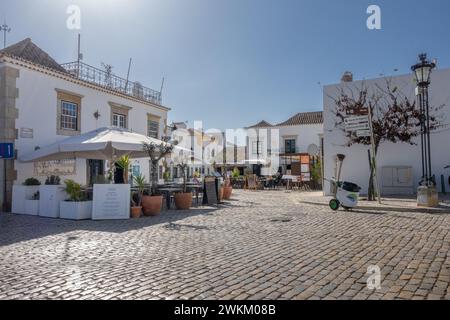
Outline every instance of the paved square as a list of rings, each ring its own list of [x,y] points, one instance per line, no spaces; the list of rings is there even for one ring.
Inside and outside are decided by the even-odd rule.
[[[185,212],[165,212],[159,217],[125,221],[77,222],[4,214],[0,215],[0,299],[393,299],[450,299],[450,211],[431,212],[392,206],[380,207],[368,204],[353,212],[331,212],[326,205],[326,199],[311,194],[287,193],[280,191],[253,192],[249,191],[236,191],[232,200],[218,209],[206,207]],[[372,265],[381,267],[381,290],[367,289],[367,268]]]

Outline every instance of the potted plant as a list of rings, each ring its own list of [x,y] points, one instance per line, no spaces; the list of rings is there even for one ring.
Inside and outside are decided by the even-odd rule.
[[[13,188],[12,211],[14,213],[32,215],[38,215],[39,209],[39,187],[41,182],[35,178],[29,178],[21,185],[14,185]]]
[[[150,187],[146,195],[142,196],[142,204],[144,215],[149,216],[159,215],[161,211],[163,198],[162,195],[157,194],[158,174],[158,165],[160,160],[169,154],[173,151],[173,146],[165,142],[158,144],[153,142],[149,143],[143,142],[143,149],[148,155],[150,159]]]
[[[40,185],[39,190],[40,199],[39,204],[39,216],[54,218],[60,218],[60,202],[65,200],[66,195],[63,188],[60,184],[60,176],[52,175],[46,178],[45,185]]]
[[[123,178],[124,184],[128,184],[129,182],[129,169],[131,164],[131,160],[129,156],[130,155],[124,155],[115,162],[115,165],[121,169],[122,169],[123,173]]]
[[[70,179],[64,181],[66,186],[64,190],[70,198],[60,202],[60,218],[74,220],[92,219],[92,201],[87,201],[87,197],[81,185]]]
[[[223,189],[223,199],[227,200],[231,198],[232,192],[232,187],[231,182],[229,178],[226,178],[224,182]]]
[[[145,189],[145,180],[144,176],[141,174],[133,177],[136,188],[137,187],[138,191],[136,195],[137,196],[137,200],[136,202],[133,198],[133,194],[131,197],[132,204],[131,209],[131,217],[134,218],[138,218],[141,216],[142,212],[142,200]]]
[[[192,194],[191,192],[187,192],[186,181],[187,183],[187,173],[186,173],[188,166],[187,164],[182,162],[182,163],[178,165],[182,173],[183,181],[183,192],[176,193],[174,197],[175,201],[176,208],[179,210],[187,210],[191,207],[192,203]]]

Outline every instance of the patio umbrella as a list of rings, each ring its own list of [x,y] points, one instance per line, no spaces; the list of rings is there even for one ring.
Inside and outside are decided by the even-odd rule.
[[[98,160],[114,160],[124,155],[128,155],[132,158],[145,158],[149,156],[142,150],[142,142],[159,144],[164,143],[163,141],[123,129],[112,127],[105,127],[81,135],[68,138],[37,150],[29,154],[19,157],[20,162],[31,162],[82,158]]]

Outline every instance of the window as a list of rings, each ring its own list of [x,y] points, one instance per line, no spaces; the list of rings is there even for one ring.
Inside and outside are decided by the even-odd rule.
[[[152,119],[149,119],[148,122],[148,136],[153,138],[158,139],[159,137],[159,121],[156,121]]]
[[[262,141],[253,141],[252,144],[252,154],[258,155],[256,154],[261,154],[263,150],[262,147]]]
[[[119,128],[127,129],[126,128],[127,119],[126,115],[115,113],[113,114],[112,125]]]
[[[61,117],[60,128],[64,130],[70,130],[77,131],[78,129],[78,105],[75,103],[73,103],[65,101],[61,101]]]
[[[285,140],[285,153],[296,153],[296,140],[294,139],[289,139]]]
[[[81,133],[81,120],[82,102],[83,96],[79,94],[56,88],[55,89],[57,94],[56,115],[56,134],[62,136],[75,136]]]
[[[128,129],[129,127],[128,123],[129,115],[129,111],[133,108],[124,105],[112,102],[108,102],[111,108],[111,114],[110,112],[111,120],[111,126],[124,129]]]

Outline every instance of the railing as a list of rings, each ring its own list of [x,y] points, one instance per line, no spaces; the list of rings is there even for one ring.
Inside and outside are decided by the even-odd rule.
[[[145,101],[155,103],[161,105],[162,101],[161,92],[145,87],[141,83],[128,81],[125,79],[117,76],[113,74],[81,62],[71,62],[69,63],[62,64],[62,67],[73,76],[79,79],[99,86],[111,90]]]
[[[283,154],[295,154],[299,153],[299,150],[296,148],[281,148],[280,153]]]

